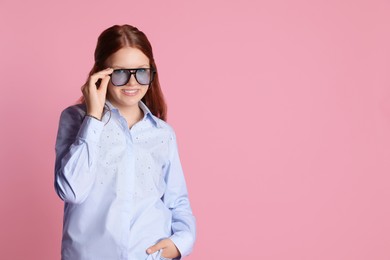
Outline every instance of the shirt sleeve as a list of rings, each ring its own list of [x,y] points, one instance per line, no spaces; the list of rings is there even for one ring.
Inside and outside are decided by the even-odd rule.
[[[55,189],[60,198],[66,202],[71,203],[82,203],[87,197],[94,183],[95,175],[91,169],[95,160],[96,152],[100,136],[104,126],[104,123],[90,117],[85,117],[85,113],[79,106],[73,106],[64,110],[61,115],[59,125],[55,148],[56,152],[55,171]]]
[[[170,157],[165,176],[167,185],[165,194],[164,195],[164,202],[171,211],[172,213],[172,228],[173,234],[170,238],[174,243],[180,252],[182,258],[190,254],[191,253],[195,242],[196,234],[196,225],[190,204],[185,180],[179,157],[175,133],[173,131],[169,148],[170,150],[169,155]]]

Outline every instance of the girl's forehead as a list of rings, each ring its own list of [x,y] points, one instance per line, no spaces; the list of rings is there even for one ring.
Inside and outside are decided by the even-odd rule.
[[[109,57],[106,62],[108,66],[114,67],[129,68],[141,67],[146,65],[147,67],[149,64],[149,58],[140,50],[136,48],[130,47],[126,47],[120,49]]]

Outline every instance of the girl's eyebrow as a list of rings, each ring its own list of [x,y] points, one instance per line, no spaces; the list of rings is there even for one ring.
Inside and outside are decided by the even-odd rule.
[[[147,68],[151,66],[148,64],[144,64],[143,65],[135,66],[130,67],[132,68]],[[113,65],[112,67],[111,65],[111,68],[126,69],[130,69],[124,66]]]

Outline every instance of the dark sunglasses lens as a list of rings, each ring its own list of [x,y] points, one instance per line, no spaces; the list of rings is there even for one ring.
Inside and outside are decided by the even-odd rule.
[[[139,84],[143,85],[147,85],[151,83],[151,73],[150,69],[138,69],[136,73],[136,79]]]
[[[118,86],[122,86],[126,84],[129,80],[130,76],[130,72],[127,70],[123,70],[119,69],[121,70],[114,70],[111,76],[111,81],[113,85]]]

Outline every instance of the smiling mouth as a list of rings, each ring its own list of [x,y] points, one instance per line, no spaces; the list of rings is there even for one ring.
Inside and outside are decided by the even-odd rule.
[[[123,89],[122,92],[127,95],[134,95],[140,90],[136,89],[130,89],[132,90],[128,89]]]

